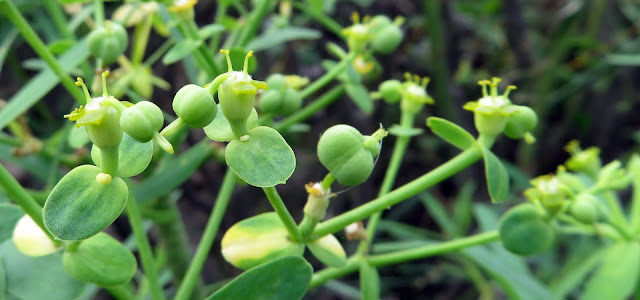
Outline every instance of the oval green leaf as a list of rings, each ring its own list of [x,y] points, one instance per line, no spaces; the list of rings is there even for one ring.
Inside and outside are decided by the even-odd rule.
[[[66,271],[76,279],[93,283],[103,286],[110,287],[120,285],[129,281],[135,273],[137,268],[137,262],[130,250],[108,234],[102,232],[82,242],[76,250],[72,252],[65,252],[63,256],[63,264]]]
[[[283,299],[292,300],[301,299],[307,290],[310,282],[313,271],[311,266],[302,257],[296,256],[287,256],[264,264],[245,272],[218,291],[207,298],[207,300],[244,300],[248,299],[257,300],[279,300]]]
[[[581,298],[587,300],[597,300],[601,299],[616,300],[628,299],[637,288],[638,279],[640,268],[640,244],[637,242],[615,244],[609,247],[598,270],[593,275],[587,283],[585,291]]]
[[[119,161],[118,165],[117,176],[122,177],[131,177],[139,174],[147,168],[152,158],[153,152],[153,142],[151,141],[144,143],[140,143],[125,133],[124,132],[123,138],[119,146]],[[100,149],[94,145],[91,151],[91,157],[95,164],[99,167],[101,166],[100,157]]]
[[[330,234],[319,239],[311,243],[307,244],[307,246],[314,256],[319,260],[330,267],[334,267],[338,268],[344,266],[347,260],[346,258],[346,254],[342,246],[335,236]]]
[[[497,157],[488,149],[484,146],[480,145],[483,153],[485,168],[485,173],[488,189],[492,202],[497,203],[505,201],[509,191],[509,176],[507,170]]]
[[[231,141],[235,139],[235,135],[233,133],[229,123],[223,113],[217,113],[213,121],[208,125],[203,128],[207,136],[211,139],[215,141],[223,142],[227,142]],[[247,120],[247,125],[250,130],[258,126],[258,116],[257,112],[254,108],[249,116]],[[219,112],[221,111],[219,103],[217,108]]]
[[[197,48],[202,44],[202,40],[184,39],[172,46],[170,50],[166,53],[162,60],[162,62],[166,65],[172,64],[182,59],[193,52]]]
[[[462,150],[465,150],[471,147],[475,142],[474,137],[468,132],[459,126],[447,120],[440,118],[435,117],[431,117],[427,119],[427,126],[430,127],[433,132],[444,140]]]
[[[120,177],[113,177],[110,184],[101,184],[96,181],[96,177],[100,172],[99,168],[91,165],[84,165],[75,168],[62,178],[51,192],[44,206],[43,215],[45,225],[50,232],[56,237],[63,240],[83,240],[100,232],[111,224],[121,213],[125,207],[128,196],[128,187]]]
[[[295,169],[296,163],[296,159],[293,151],[278,131],[266,126],[260,126],[251,130],[249,134],[250,138],[246,141],[234,140],[227,145],[225,153],[225,159],[230,168],[242,179],[249,184],[258,187],[269,187],[284,183],[289,179]]]

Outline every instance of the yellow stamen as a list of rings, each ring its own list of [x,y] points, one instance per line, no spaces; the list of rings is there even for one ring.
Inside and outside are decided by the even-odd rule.
[[[354,24],[359,24],[360,22],[360,17],[358,12],[353,12],[351,18]]]
[[[245,57],[244,64],[244,65],[243,71],[246,75],[248,71],[248,64],[249,58],[253,56],[254,51],[250,50]]]
[[[362,21],[363,23],[364,24],[369,23],[369,22],[371,18],[371,16],[367,15],[365,16],[364,16]]]
[[[413,78],[414,83],[419,84],[420,82],[420,77],[417,75],[415,74],[414,73]]]
[[[513,85],[509,85],[505,91],[503,95],[506,99],[512,90],[516,90],[517,88],[517,87]]]
[[[404,76],[407,82],[408,80],[408,82],[412,81],[412,78],[410,73],[406,72],[405,71]]]
[[[430,78],[428,77],[423,77],[422,79],[421,86],[424,88],[426,88],[429,82],[430,82]]]
[[[106,78],[109,74],[109,71],[105,71],[101,74],[102,80],[103,96],[108,96],[106,80]]]
[[[230,52],[229,50],[225,50],[221,49],[220,52],[221,53],[224,55],[225,55],[228,67],[228,72],[233,72],[232,64],[230,58],[229,54]]]
[[[82,87],[83,90],[88,104],[92,98],[86,86],[82,79],[83,78],[78,77],[76,82],[75,83],[76,86],[81,87]]]
[[[487,80],[480,80],[479,82],[478,80],[478,84],[482,86],[482,89],[483,97],[487,97],[488,95],[487,86],[489,83],[489,81]]]

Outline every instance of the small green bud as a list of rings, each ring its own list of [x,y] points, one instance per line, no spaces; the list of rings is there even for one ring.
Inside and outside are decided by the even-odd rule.
[[[123,54],[127,47],[128,41],[128,36],[125,28],[118,23],[105,20],[104,27],[98,27],[91,32],[88,37],[88,43],[89,49],[93,56],[102,59],[104,64],[109,64],[115,62],[119,56]]]
[[[543,212],[532,204],[528,203],[519,205],[509,210],[502,218],[499,225],[499,233],[503,246],[508,250],[516,254],[524,256],[540,253],[551,247],[555,239],[555,231]]]
[[[508,137],[514,139],[519,139],[524,137],[528,133],[536,127],[538,119],[537,118],[537,114],[530,108],[526,106],[514,105],[516,110],[514,114],[509,116],[504,130],[504,134]]]
[[[356,129],[348,125],[334,125],[325,131],[318,142],[317,151],[320,162],[331,172],[338,182],[347,186],[354,186],[363,183],[370,175],[373,169],[375,156],[379,151],[379,141],[386,135],[386,131],[377,132],[370,138],[365,137]]]
[[[388,54],[396,50],[402,41],[404,37],[402,30],[396,24],[391,24],[374,33],[371,44],[374,51],[380,53],[384,54]]]
[[[579,221],[586,224],[591,224],[595,222],[598,218],[598,200],[593,195],[589,194],[580,194],[576,199],[570,208],[570,214],[576,218]]]
[[[158,106],[151,102],[147,101],[142,101],[126,109],[122,114],[120,118],[120,125],[124,132],[136,140],[142,143],[150,141],[155,133],[159,131],[162,127],[164,120],[162,112]]]
[[[268,85],[271,90],[277,90],[281,89],[285,84],[286,86],[286,77],[285,75],[276,73],[269,76],[266,80],[267,85]]]
[[[277,90],[270,90],[266,92],[259,98],[258,107],[263,113],[271,113],[286,116],[293,114],[301,108],[302,104],[302,98],[300,92],[289,87],[285,87]]]
[[[211,94],[205,88],[192,84],[188,84],[180,89],[175,95],[172,106],[176,115],[182,119],[185,123],[194,128],[203,128],[212,122],[217,112],[217,106]]]
[[[346,37],[348,47],[353,51],[357,52],[361,52],[365,50],[372,37],[369,24],[367,19],[363,20],[363,23],[360,23],[360,17],[358,13],[354,12],[352,16],[353,25],[342,30],[342,34]]]
[[[406,80],[403,84],[403,87],[401,91],[401,109],[404,111],[415,114],[421,110],[424,104],[433,104],[434,102],[433,98],[427,94],[426,89],[430,79],[429,77],[423,77],[421,78],[417,75],[412,76],[408,73],[405,73]]]
[[[401,98],[401,93],[403,88],[403,84],[398,80],[393,79],[391,80],[387,80],[381,83],[379,87],[379,92],[380,96],[385,102],[390,103],[397,103]]]
[[[567,195],[569,188],[563,184],[556,176],[550,175],[543,175],[531,180],[531,184],[536,188],[525,190],[525,195],[532,201],[539,201],[540,203],[547,211],[552,216],[559,212],[563,208],[567,201]]]
[[[595,147],[590,147],[585,150],[580,149],[579,141],[573,140],[565,146],[565,150],[571,154],[571,156],[565,163],[568,169],[575,171],[581,172],[586,174],[593,178],[596,178],[602,166],[601,160],[599,156],[601,150]]]

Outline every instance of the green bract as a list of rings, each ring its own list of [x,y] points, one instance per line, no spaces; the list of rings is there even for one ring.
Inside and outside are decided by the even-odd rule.
[[[519,255],[533,255],[544,251],[551,247],[555,239],[555,233],[553,227],[547,219],[545,213],[533,205],[528,203],[519,205],[509,210],[503,217],[500,222],[499,229],[500,238],[504,247],[508,250]]]
[[[159,107],[153,103],[148,101],[142,101],[124,110],[120,118],[120,126],[123,130],[123,131],[136,140],[142,143],[145,143],[151,140],[155,134],[161,129],[164,121],[164,117]]]
[[[212,122],[216,115],[217,111],[217,107],[212,95],[204,88],[193,84],[189,84],[181,88],[176,94],[173,101],[173,108],[177,116],[181,118],[188,125],[195,128],[203,128]]]
[[[220,85],[218,89],[218,96],[222,112],[228,121],[236,137],[238,138],[249,133],[249,129],[247,125],[247,120],[253,110],[254,102],[258,89],[269,89],[265,82],[253,80],[247,72],[249,58],[253,55],[253,51],[249,51],[246,57],[243,71],[233,71],[228,49],[220,52],[226,55],[228,66],[228,73],[224,74],[228,77]]]
[[[590,147],[584,150],[581,149],[578,140],[574,140],[565,145],[565,150],[571,154],[571,156],[565,163],[568,169],[575,171],[582,172],[592,177],[592,178],[596,178],[602,166],[601,160],[599,156],[601,150],[595,147]]]
[[[129,249],[113,238],[105,233],[101,232],[96,235],[81,242],[77,249],[66,251],[63,256],[63,262],[65,270],[76,279],[97,284],[101,286],[111,287],[120,285],[126,283],[132,278],[136,271],[137,265],[136,259]]]
[[[241,269],[247,270],[253,267],[280,257],[294,255],[299,256],[303,254],[304,250],[304,245],[300,243],[294,243],[289,240],[287,231],[275,212],[271,212],[252,217],[239,222],[232,226],[224,235],[221,244],[223,257],[233,265]]]
[[[380,140],[386,133],[386,131],[379,132],[370,138],[365,137],[356,129],[348,125],[336,125],[326,130],[320,138],[317,148],[317,153],[320,161],[333,175],[342,185],[353,186],[363,183],[369,176],[373,170],[374,160],[380,149]]]
[[[109,21],[105,21],[103,27],[98,27],[91,32],[88,37],[88,44],[91,54],[96,57],[102,59],[104,64],[109,64],[115,62],[120,55],[125,52],[128,42],[128,36],[124,27],[118,23]]]
[[[118,167],[115,175],[121,177],[131,177],[142,173],[148,166],[151,161],[153,153],[153,142],[149,141],[145,143],[140,143],[125,133],[119,146],[118,151]],[[99,147],[93,146],[91,150],[91,157],[96,166],[101,167],[101,151]]]
[[[236,139],[234,134],[228,121],[222,113],[219,113],[211,123],[203,128],[207,136],[211,139],[215,141],[224,142],[228,142]],[[247,120],[247,126],[249,130],[250,130],[258,126],[258,115],[257,110],[253,109]]]
[[[97,234],[111,224],[118,217],[125,207],[129,192],[127,186],[121,178],[113,177],[109,183],[104,184],[97,181],[97,176],[101,173],[98,167],[90,165],[84,165],[75,168],[68,173],[58,182],[49,195],[44,205],[43,214],[44,223],[48,230],[56,237],[63,240],[82,240]]]
[[[465,104],[463,108],[474,112],[474,120],[476,128],[480,134],[492,137],[497,136],[505,130],[509,116],[514,114],[517,110],[515,106],[511,104],[511,102],[508,97],[510,91],[517,87],[509,85],[503,95],[498,95],[498,84],[502,79],[494,77],[492,81],[484,80],[478,82],[482,87],[483,97],[477,101],[472,101]],[[487,86],[490,86],[490,94],[487,90]]]

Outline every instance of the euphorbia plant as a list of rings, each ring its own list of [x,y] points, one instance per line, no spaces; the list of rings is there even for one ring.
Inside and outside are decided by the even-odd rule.
[[[531,179],[531,187],[523,193],[529,201],[508,210],[496,226],[468,236],[469,226],[455,225],[444,210],[426,194],[429,189],[453,177],[480,161],[484,163],[487,195],[495,204],[511,199],[509,172],[491,148],[503,136],[533,144],[538,115],[533,109],[510,100],[511,84],[500,94],[500,79],[480,80],[479,100],[467,102],[463,108],[473,113],[476,136],[450,120],[436,117],[423,118],[428,104],[439,103],[427,91],[430,78],[406,73],[404,83],[393,75],[383,81],[374,74],[382,68],[375,58],[398,50],[404,41],[403,17],[353,15],[353,24],[344,28],[313,7],[309,8],[296,1],[281,1],[275,14],[276,1],[254,1],[251,11],[242,3],[219,1],[214,23],[199,28],[194,19],[196,1],[128,2],[119,7],[112,20],[105,20],[103,2],[97,1],[84,9],[94,14],[85,42],[71,39],[85,56],[79,59],[86,81],[100,74],[101,95],[94,98],[80,76],[73,85],[68,68],[60,63],[32,30],[11,1],[0,1],[10,20],[80,104],[65,116],[77,128],[61,130],[81,148],[92,146],[84,161],[70,161],[70,171],[43,190],[42,204],[4,168],[0,167],[0,182],[12,204],[0,204],[1,228],[1,244],[0,284],[0,298],[36,299],[46,295],[61,299],[76,298],[86,283],[96,284],[122,300],[137,297],[188,299],[300,299],[311,289],[358,271],[360,295],[364,300],[384,297],[385,279],[380,277],[380,268],[438,255],[456,255],[478,282],[484,272],[497,279],[511,298],[528,298],[482,259],[482,245],[489,244],[522,256],[540,254],[554,247],[566,232],[601,236],[607,239],[590,270],[598,267],[582,294],[589,299],[625,299],[637,288],[640,247],[636,236],[640,226],[640,159],[634,155],[624,170],[619,160],[602,166],[597,149],[581,150],[575,141],[566,147],[572,156],[557,172]],[[315,79],[264,71],[263,63],[255,64],[255,54],[290,40],[309,38],[309,29],[293,27],[292,6],[327,27],[341,40],[328,44],[328,51],[339,60],[323,62],[327,72]],[[193,258],[172,193],[210,158],[226,170],[223,178],[206,178],[208,185],[217,185],[219,192]],[[376,234],[392,223],[407,232],[424,232],[419,228],[384,220],[383,211],[409,203],[416,197],[422,198],[448,235],[449,240],[417,240],[392,247],[382,254]],[[295,141],[305,122],[346,93],[355,104],[348,113],[369,113],[383,108],[400,112],[398,119],[370,130],[354,124],[333,124],[323,127],[310,152],[303,152]],[[432,133],[461,152],[403,185],[395,184],[411,141]],[[148,92],[153,75],[138,71],[148,70],[162,56],[164,64],[183,62],[190,81],[176,91],[171,104],[175,117],[160,108],[170,107]],[[273,209],[222,225],[235,188],[247,184],[246,190],[262,189],[263,196],[250,201],[256,207],[266,199]],[[199,280],[209,253],[218,253],[242,275],[208,289]],[[343,211],[337,210],[348,189],[360,189],[382,169],[384,174],[377,197]],[[23,284],[36,282],[21,278],[20,264],[37,267],[60,282],[53,290],[42,286],[33,294],[26,293]],[[129,219],[135,246],[114,238],[108,227],[124,214]],[[147,61],[143,61],[151,28],[161,35],[172,35]],[[291,179],[296,169],[311,159],[320,171],[304,173],[306,185]],[[629,215],[620,204],[616,192],[634,186]],[[628,264],[614,290],[604,283],[623,261]],[[152,250],[143,221],[157,229],[162,246]],[[298,192],[281,197],[276,187],[293,184]],[[276,22],[258,36],[260,25],[269,13]],[[532,297],[551,298],[553,292],[543,287]],[[194,145],[184,140],[189,131],[203,140]],[[242,17],[229,23],[231,7]],[[295,200],[304,205],[300,212],[290,210]],[[124,25],[135,27],[132,41]],[[255,80],[253,74],[265,74],[266,81]],[[342,237],[359,241],[357,249]],[[118,87],[112,96],[108,93],[107,85]],[[127,45],[131,45],[131,61],[126,56]],[[58,3],[50,3],[51,10],[59,10]],[[374,92],[366,86],[380,84]],[[118,72],[104,71],[119,66]]]

